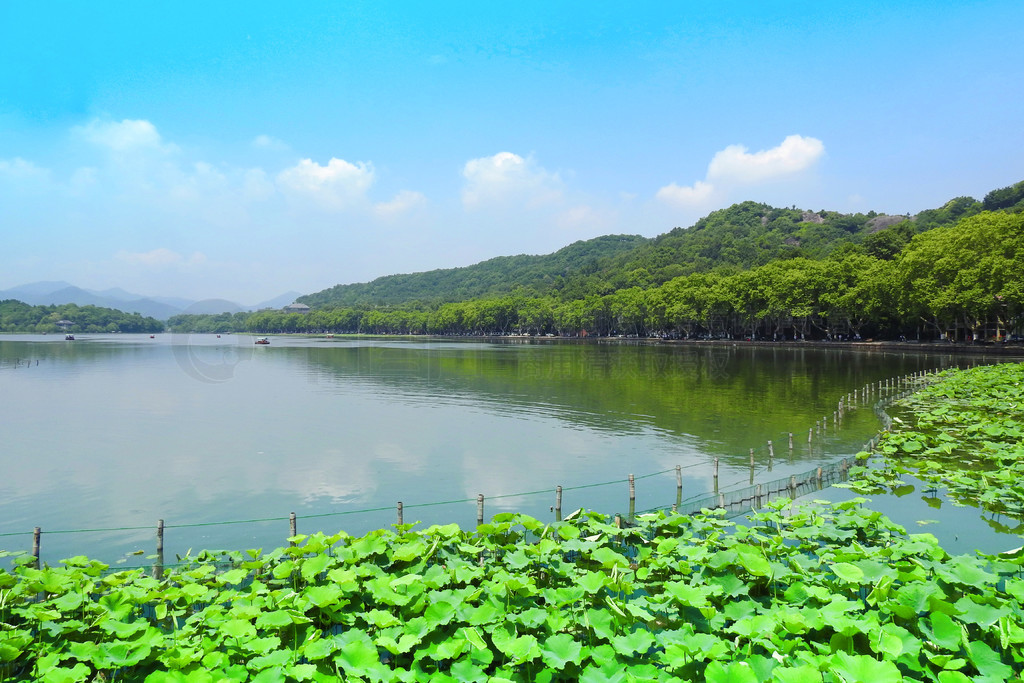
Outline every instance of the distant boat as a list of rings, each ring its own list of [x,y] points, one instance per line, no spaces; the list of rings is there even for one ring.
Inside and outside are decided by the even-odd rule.
[[[66,334],[65,339],[65,340],[70,341],[74,341],[75,339],[74,335],[69,333],[70,334]]]
[[[264,345],[269,345],[270,343],[269,339],[266,337],[261,337],[256,339],[255,344]]]

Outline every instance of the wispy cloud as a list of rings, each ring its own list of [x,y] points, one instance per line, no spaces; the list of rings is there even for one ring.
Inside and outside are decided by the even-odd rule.
[[[360,162],[354,164],[344,160],[332,157],[325,166],[304,158],[295,165],[280,172],[277,177],[278,185],[290,196],[301,201],[311,200],[323,208],[337,210],[366,202],[366,192],[373,183],[375,173],[371,164]]]
[[[191,266],[202,265],[207,262],[207,256],[197,251],[187,257],[167,248],[157,248],[147,252],[130,252],[123,250],[115,253],[115,259],[119,261],[133,265],[142,266],[149,268],[162,268],[178,266]]]
[[[525,158],[510,152],[501,152],[492,156],[473,159],[465,163],[462,173],[465,181],[462,191],[462,201],[465,208],[473,209],[492,204],[519,203],[529,208],[533,208],[561,200],[563,195],[563,184],[557,173],[552,173],[539,166],[530,158]]]
[[[262,134],[257,136],[252,140],[251,145],[256,148],[261,149],[267,149],[277,151],[286,151],[290,149],[290,145],[283,141],[265,134]]]
[[[714,186],[704,181],[698,181],[692,186],[680,186],[674,183],[659,189],[655,196],[660,200],[670,204],[691,207],[698,207],[707,203],[714,193]]]
[[[171,266],[178,266],[201,265],[207,262],[206,255],[199,252],[194,253],[188,256],[184,256],[172,250],[161,247],[152,251],[142,252],[131,252],[123,250],[114,255],[117,260],[134,265],[139,265],[152,268],[161,268]]]
[[[0,175],[12,180],[44,180],[49,177],[49,173],[48,169],[40,167],[31,162],[19,157],[8,160],[0,159]]]
[[[84,125],[76,127],[74,131],[87,141],[116,153],[126,153],[143,150],[157,151],[165,153],[175,152],[178,148],[172,144],[165,143],[155,125],[146,120],[134,120],[126,119],[118,122],[95,119]]]
[[[374,212],[379,216],[383,218],[393,218],[415,210],[426,205],[427,201],[425,196],[421,193],[407,190],[401,190],[392,200],[385,202],[379,202],[374,205]]]

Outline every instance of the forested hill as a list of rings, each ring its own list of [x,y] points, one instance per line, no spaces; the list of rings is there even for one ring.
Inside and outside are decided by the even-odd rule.
[[[416,301],[424,303],[439,303],[447,301],[460,301],[501,294],[520,287],[534,294],[561,288],[567,280],[587,277],[607,267],[613,259],[631,253],[649,240],[639,235],[610,235],[574,243],[550,255],[524,255],[496,257],[467,267],[435,270],[426,272],[385,276],[366,283],[338,285],[320,292],[300,297],[298,301],[314,306],[386,305]]]
[[[137,313],[126,313],[118,310],[90,305],[80,306],[75,304],[45,305],[34,306],[15,300],[9,299],[0,301],[0,332],[32,333],[47,334],[61,332],[63,328],[58,322],[69,322],[68,331],[75,333],[151,333],[162,332],[165,327],[164,323],[151,317],[144,317]]]
[[[369,283],[339,285],[298,299],[313,307],[408,305],[436,306],[441,303],[495,297],[514,291],[527,296],[553,296],[562,301],[607,294],[628,287],[652,288],[680,276],[713,271],[724,267],[744,270],[791,258],[823,259],[836,252],[852,249],[880,259],[893,258],[915,235],[937,227],[950,225],[984,210],[1024,211],[1024,181],[989,192],[981,202],[971,197],[956,197],[938,208],[920,212],[914,216],[882,215],[874,212],[850,214],[776,207],[748,201],[709,214],[688,228],[676,228],[651,240],[637,235],[613,235],[577,242],[549,255],[498,257],[467,267],[381,277]]]

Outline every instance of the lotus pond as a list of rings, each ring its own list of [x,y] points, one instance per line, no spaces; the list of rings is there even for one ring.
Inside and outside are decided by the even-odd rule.
[[[1002,681],[1019,678],[1024,668],[1024,552],[949,555],[930,533],[913,534],[857,499],[836,503],[779,500],[737,522],[711,511],[692,517],[662,513],[639,516],[634,527],[620,528],[594,513],[550,523],[506,512],[471,532],[449,524],[416,531],[407,525],[354,537],[346,534],[297,536],[287,548],[208,554],[155,574],[141,569],[109,573],[108,566],[79,555],[55,567],[36,568],[24,558],[12,572],[0,571],[0,679],[56,681],[119,680],[174,681],[666,681],[759,682]],[[999,506],[1012,506],[1015,484],[983,474],[1010,464],[1021,436],[1006,426],[1018,422],[1022,389],[1021,365],[1004,365],[943,374],[928,390],[897,406],[898,420],[850,485],[873,492],[903,486],[892,473],[912,472],[925,479],[940,476],[939,453],[947,454],[951,500],[962,505],[991,503],[986,493],[997,486]]]

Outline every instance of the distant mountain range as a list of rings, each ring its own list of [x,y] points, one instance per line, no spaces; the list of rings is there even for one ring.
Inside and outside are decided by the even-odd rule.
[[[288,292],[272,299],[249,306],[221,299],[192,300],[172,297],[147,297],[116,288],[99,291],[81,288],[64,281],[43,281],[18,286],[5,290],[0,290],[0,300],[15,299],[30,305],[53,305],[64,304],[91,305],[113,309],[163,320],[182,313],[213,314],[228,312],[232,313],[270,308],[279,309],[293,302],[300,296],[300,292]]]

